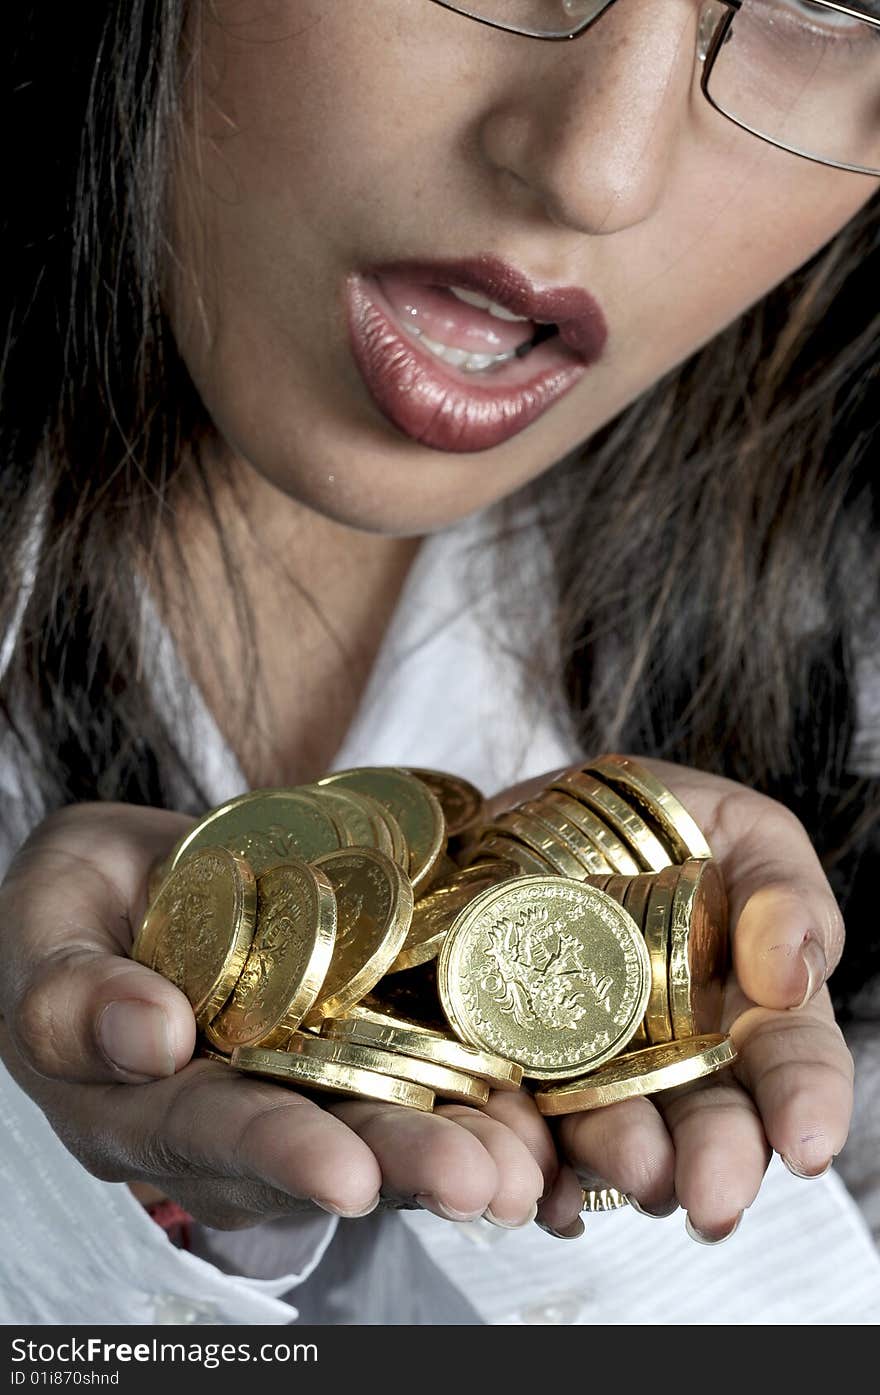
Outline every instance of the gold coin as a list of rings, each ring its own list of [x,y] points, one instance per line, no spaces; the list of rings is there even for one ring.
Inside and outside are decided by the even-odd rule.
[[[489,1088],[485,1082],[458,1071],[424,1060],[350,1042],[293,1034],[285,1050],[313,1060],[365,1069],[421,1085],[433,1091],[438,1097],[478,1106],[488,1102]]]
[[[169,979],[190,999],[198,1027],[204,1028],[229,997],[245,964],[254,934],[257,909],[257,890],[254,875],[247,862],[221,847],[204,847],[186,863],[167,876],[146,915],[132,948],[132,957]]]
[[[386,975],[377,985],[369,997],[369,1005],[375,1009],[391,1016],[409,1019],[445,1035],[449,1028],[440,1003],[437,986],[437,961],[433,960],[416,967]]]
[[[582,1212],[599,1213],[621,1209],[629,1205],[628,1197],[613,1187],[582,1187]]]
[[[173,866],[177,867],[196,849],[207,844],[219,844],[247,860],[258,878],[268,868],[292,857],[307,861],[340,847],[342,839],[337,825],[306,789],[261,789],[239,797],[210,812],[181,839],[172,855]]]
[[[579,835],[598,850],[614,873],[629,875],[638,874],[642,869],[641,865],[625,842],[596,814],[588,807],[567,793],[551,788],[541,795],[538,802],[543,806],[553,807],[576,829]]]
[[[366,995],[364,999],[351,1007],[337,1019],[325,1019],[322,1029],[328,1025],[331,1020],[336,1020],[344,1022],[354,1021],[403,1029],[443,1040],[448,1039],[446,1034],[407,1017],[385,1011],[382,1004],[371,995]]]
[[[613,879],[611,875],[604,875],[602,876],[591,876],[587,878],[587,883],[599,890],[605,891],[609,882]]]
[[[614,754],[604,756],[586,766],[585,770],[610,784],[641,812],[661,833],[678,863],[693,858],[711,858],[712,854],[704,835],[693,818],[673,793],[656,776],[629,757]]]
[[[668,977],[670,1012],[674,1037],[681,1038],[718,1031],[721,1021],[723,991],[729,964],[727,898],[719,866],[714,860],[692,859],[681,867],[673,896],[670,929],[670,945]]]
[[[517,812],[534,818],[550,828],[553,833],[581,865],[584,873],[588,875],[601,875],[614,870],[612,865],[595,844],[587,838],[570,820],[565,813],[541,798],[525,802],[519,806]]]
[[[642,934],[625,911],[603,893],[585,884],[557,877],[523,877],[482,893],[459,917],[448,934],[438,962],[438,984],[442,1005],[454,1030],[467,1043],[520,1064],[528,1077],[557,1080],[584,1072],[622,1050],[639,1026],[650,993],[650,962]]]
[[[639,814],[613,789],[583,770],[562,775],[552,783],[551,788],[566,793],[596,813],[631,849],[640,866],[638,870],[659,870],[672,863],[670,852]]]
[[[559,1115],[602,1107],[627,1099],[677,1087],[709,1075],[731,1064],[738,1057],[732,1038],[713,1033],[651,1047],[636,1053],[620,1056],[584,1079],[571,1081],[535,1094],[534,1098],[541,1113],[545,1115]]]
[[[376,800],[399,824],[409,849],[409,874],[415,891],[428,881],[434,867],[445,847],[446,833],[442,809],[437,799],[423,782],[404,769],[377,767],[336,772],[318,781],[319,786],[338,785],[367,795]]]
[[[495,834],[489,833],[481,837],[479,843],[469,851],[466,864],[470,866],[488,859],[512,862],[517,867],[519,875],[548,875],[554,873],[554,869],[546,858],[520,842],[509,832]]]
[[[210,1042],[222,1050],[261,1044],[274,1047],[298,1026],[315,1002],[331,962],[336,932],[336,902],[332,887],[324,873],[300,860],[291,859],[265,871],[257,880],[257,926],[252,945],[241,974],[225,1007],[204,1030]]]
[[[567,849],[557,833],[550,827],[527,813],[523,813],[519,810],[502,813],[487,828],[492,831],[513,836],[548,863],[557,875],[575,880],[581,880],[588,875],[585,865]],[[599,867],[597,871],[607,870],[607,867]]]
[[[206,1046],[203,1046],[196,1051],[197,1058],[211,1060],[226,1065],[227,1067],[231,1065],[230,1057],[212,1049]]]
[[[647,903],[653,883],[653,874],[641,873],[629,879],[629,883],[625,891],[622,904],[643,932],[647,911]],[[648,1047],[650,1043],[646,1027],[646,1020],[644,1020],[626,1048],[631,1052]]]
[[[485,799],[481,792],[471,783],[461,777],[430,769],[410,768],[408,772],[423,782],[436,797],[443,811],[448,839],[456,837],[480,822],[484,815]]]
[[[653,875],[653,884],[648,895],[644,924],[644,936],[651,962],[651,989],[645,1015],[645,1024],[649,1040],[653,1045],[672,1041],[673,1033],[669,1005],[668,980],[669,940],[672,902],[677,869],[669,868]]]
[[[523,1072],[520,1066],[501,1057],[474,1049],[453,1038],[409,1030],[400,1025],[379,1025],[361,1020],[348,1019],[340,1021],[327,1021],[321,1034],[331,1039],[349,1041],[357,1045],[379,1048],[397,1054],[414,1057],[477,1077],[494,1089],[515,1090],[522,1084]]]
[[[416,898],[416,906],[436,890],[449,885],[461,870],[459,864],[444,852],[437,861],[433,870],[429,881],[423,883]]]
[[[335,892],[337,912],[336,938],[331,963],[314,1006],[307,1016],[307,1025],[315,1025],[324,1017],[343,1013],[374,987],[394,961],[407,936],[413,914],[413,893],[408,877],[391,859],[376,849],[351,849],[337,851],[317,859],[313,865],[327,876]]]
[[[514,863],[499,860],[476,864],[464,870],[455,869],[454,879],[416,902],[409,931],[397,957],[387,970],[391,973],[418,966],[437,957],[450,927],[462,910],[481,892],[520,874]]]
[[[284,1051],[242,1047],[233,1052],[231,1064],[237,1069],[294,1087],[298,1086],[338,1095],[372,1099],[429,1112],[433,1110],[435,1097],[431,1090],[412,1082],[356,1067],[315,1059]]]
[[[341,832],[341,847],[375,848],[389,856],[393,856],[394,844],[388,827],[383,818],[378,817],[379,808],[352,789],[321,787],[316,785],[307,787],[310,794],[326,807],[328,813]]]

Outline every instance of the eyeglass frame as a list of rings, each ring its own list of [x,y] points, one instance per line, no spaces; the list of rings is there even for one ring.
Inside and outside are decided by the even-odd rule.
[[[719,106],[709,91],[709,84],[718,54],[728,37],[733,23],[743,4],[743,0],[703,0],[703,4],[712,3],[724,6],[728,14],[719,17],[705,54],[698,54],[703,65],[700,84],[703,95],[711,107],[734,125],[775,148],[821,165],[874,178],[880,178],[880,171],[813,155],[778,141],[751,127]],[[564,42],[581,37],[609,10],[616,0],[604,0],[595,13],[566,32],[558,34],[538,34],[462,10],[456,0],[431,0],[436,4],[459,16],[499,31],[544,42]],[[810,4],[855,18],[880,30],[880,19],[833,0],[809,0]]]

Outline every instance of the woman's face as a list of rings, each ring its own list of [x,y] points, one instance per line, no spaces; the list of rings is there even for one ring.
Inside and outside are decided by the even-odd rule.
[[[545,471],[819,249],[875,191],[876,181],[799,159],[741,131],[705,103],[696,75],[697,0],[622,0],[574,43],[547,43],[493,31],[423,0],[214,0],[197,8],[191,38],[197,57],[187,87],[189,134],[174,181],[175,265],[170,293],[172,318],[184,358],[223,441],[261,475],[298,501],[352,527],[394,534],[423,534],[495,501]],[[559,324],[561,332],[523,353],[541,321]]]

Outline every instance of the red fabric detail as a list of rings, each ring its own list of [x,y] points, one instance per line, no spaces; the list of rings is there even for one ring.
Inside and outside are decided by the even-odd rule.
[[[168,1235],[170,1240],[180,1248],[191,1249],[193,1217],[176,1203],[169,1199],[148,1204],[145,1208],[148,1214]]]

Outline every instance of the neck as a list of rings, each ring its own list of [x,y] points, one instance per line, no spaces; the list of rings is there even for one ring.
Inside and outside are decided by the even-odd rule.
[[[329,768],[350,726],[420,540],[362,533],[317,514],[278,490],[240,461],[218,472],[205,471],[212,479],[212,508],[189,487],[174,504],[174,528],[159,543],[156,562],[163,579],[160,604],[178,648],[251,786],[299,784],[315,779]]]

